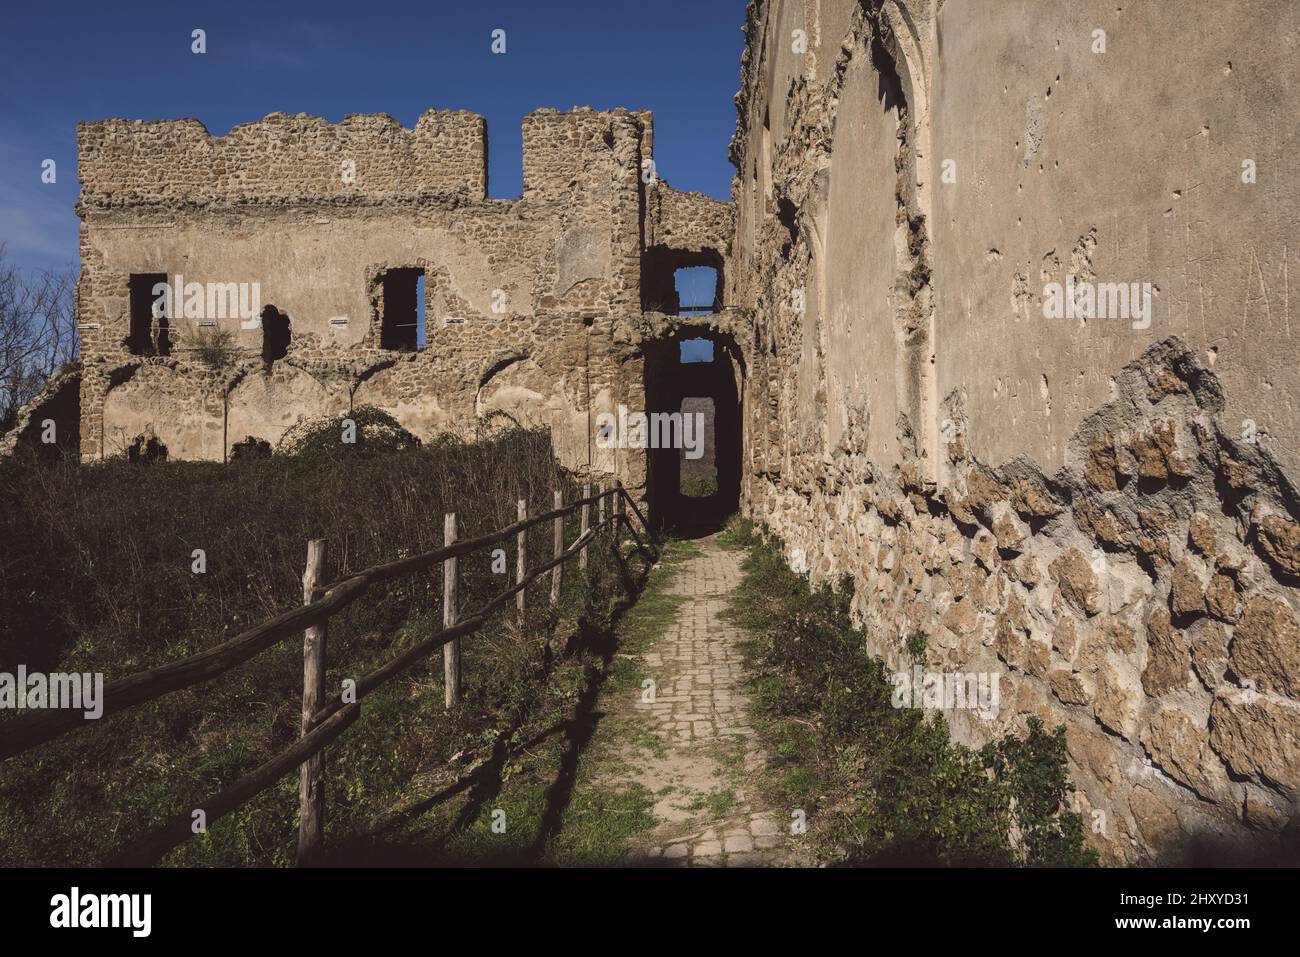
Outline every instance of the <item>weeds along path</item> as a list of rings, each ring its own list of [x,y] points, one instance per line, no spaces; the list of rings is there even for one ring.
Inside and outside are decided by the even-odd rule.
[[[679,866],[787,866],[800,863],[801,856],[791,841],[786,814],[759,806],[753,780],[766,764],[750,720],[741,649],[746,633],[726,616],[731,593],[740,582],[742,552],[725,548],[717,535],[693,542],[671,542],[645,596],[626,621],[620,655],[628,666],[607,703],[608,717],[597,736],[595,781],[644,788],[654,803],[647,808],[649,826],[632,837],[626,859],[629,864]]]

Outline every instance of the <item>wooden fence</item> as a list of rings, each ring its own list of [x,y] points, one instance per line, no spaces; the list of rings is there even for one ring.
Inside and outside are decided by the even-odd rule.
[[[241,806],[298,766],[300,815],[297,861],[301,866],[318,862],[323,846],[325,801],[323,749],[359,718],[362,698],[416,663],[442,648],[447,709],[460,702],[460,643],[515,598],[516,611],[522,624],[527,586],[551,571],[550,603],[558,605],[563,564],[578,556],[580,572],[587,569],[587,547],[608,527],[615,547],[620,549],[624,530],[631,534],[637,547],[657,560],[657,549],[647,520],[619,482],[593,495],[587,485],[582,498],[565,506],[562,492],[556,490],[553,510],[528,518],[526,501],[518,501],[518,521],[502,530],[470,540],[458,541],[455,513],[445,515],[443,548],[366,569],[331,585],[321,586],[326,545],[321,539],[308,542],[303,584],[304,604],[247,630],[210,650],[108,683],[102,694],[104,716],[122,711],[180,689],[204,683],[244,663],[270,647],[301,633],[305,644],[301,737],[289,748],[199,804],[207,825]],[[324,684],[328,620],[375,587],[442,564],[444,627],[346,688],[344,693],[326,698]],[[516,583],[464,619],[459,617],[457,559],[506,540],[516,537]],[[30,711],[4,724],[0,745],[0,762],[83,726],[79,711]],[[125,850],[115,863],[130,866],[150,865],[195,834],[193,811],[163,822]],[[554,524],[554,556],[529,572],[527,565],[527,531],[548,521]],[[564,518],[581,511],[580,533],[570,545],[564,546]],[[646,535],[644,541],[625,513],[629,507]],[[596,524],[590,522],[591,505],[599,507]],[[606,501],[615,505],[606,518]]]

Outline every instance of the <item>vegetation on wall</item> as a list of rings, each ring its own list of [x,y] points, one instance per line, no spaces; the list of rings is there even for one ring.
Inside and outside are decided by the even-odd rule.
[[[837,588],[809,586],[807,576],[790,571],[774,535],[758,536],[747,522],[736,522],[727,532],[730,544],[748,546],[744,583],[734,596],[733,615],[757,636],[748,644],[759,729],[773,762],[765,782],[775,806],[805,811],[809,836],[822,857],[832,862],[857,864],[1036,865],[1074,866],[1096,864],[1096,853],[1084,845],[1081,818],[1066,806],[1072,788],[1065,771],[1064,727],[1048,732],[1035,717],[1029,720],[1026,736],[1010,736],[976,751],[951,741],[942,713],[894,706],[892,685],[883,662],[868,651],[864,634],[851,621],[852,583],[846,579]],[[913,636],[908,645],[916,654],[924,650],[924,639]]]

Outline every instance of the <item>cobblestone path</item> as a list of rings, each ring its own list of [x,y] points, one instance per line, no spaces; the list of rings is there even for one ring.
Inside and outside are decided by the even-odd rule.
[[[658,797],[653,812],[659,823],[631,854],[630,863],[647,865],[750,867],[799,865],[802,857],[789,833],[789,814],[759,805],[750,781],[763,770],[764,758],[749,716],[750,702],[744,687],[743,662],[739,646],[747,634],[727,617],[730,596],[740,581],[742,552],[723,549],[715,536],[697,541],[700,551],[677,568],[669,592],[684,598],[669,629],[647,647],[639,662],[642,675],[655,682],[653,701],[637,701],[635,711],[652,725],[653,744],[625,757],[636,777]]]

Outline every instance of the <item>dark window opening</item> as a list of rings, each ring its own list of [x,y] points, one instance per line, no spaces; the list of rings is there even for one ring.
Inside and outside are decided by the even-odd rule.
[[[125,342],[131,355],[170,354],[170,346],[168,317],[164,308],[165,300],[153,291],[156,285],[166,284],[168,280],[166,274],[132,274],[129,278],[129,328]],[[154,339],[155,319],[158,331],[156,346]]]
[[[712,340],[707,338],[684,339],[680,345],[680,363],[685,364],[704,362],[712,362],[714,358],[714,344]]]
[[[799,230],[797,216],[797,208],[789,199],[782,198],[777,201],[777,215],[781,225],[786,229],[787,234],[782,243],[782,257],[788,259],[792,248],[798,238]]]
[[[713,399],[708,397],[684,397],[680,405],[683,421],[683,434],[691,439],[690,443],[683,442],[679,460],[680,495],[693,499],[707,499],[717,495],[719,490],[716,460],[715,425],[715,404]],[[686,421],[689,415],[691,422]]]
[[[157,354],[161,356],[169,356],[171,353],[171,345],[169,331],[169,319],[161,310],[155,307],[159,313],[156,318],[157,327],[156,348]]]
[[[268,365],[279,359],[283,359],[287,354],[291,338],[289,317],[280,311],[273,305],[267,305],[262,311],[260,318],[262,333],[262,358]]]
[[[405,351],[417,351],[423,348],[426,340],[424,321],[424,271],[417,268],[400,268],[387,271],[382,278],[381,348]]]

